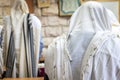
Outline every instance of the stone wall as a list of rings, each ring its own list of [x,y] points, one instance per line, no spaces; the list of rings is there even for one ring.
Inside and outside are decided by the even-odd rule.
[[[9,15],[10,13],[10,9],[12,0],[0,0],[0,25],[4,24],[3,23],[3,16]]]
[[[46,8],[38,8],[37,5],[37,0],[33,0],[34,2],[34,13],[40,20],[42,24],[42,33],[44,45],[43,52],[42,54],[44,55],[46,52],[46,50],[48,46],[52,41],[54,38],[60,35],[68,30],[69,18],[71,17],[59,17],[58,14],[58,1],[56,0],[50,0],[50,7]],[[3,23],[2,17],[3,18],[5,16],[10,14],[10,8],[13,3],[14,0],[0,0],[0,25],[4,24]]]

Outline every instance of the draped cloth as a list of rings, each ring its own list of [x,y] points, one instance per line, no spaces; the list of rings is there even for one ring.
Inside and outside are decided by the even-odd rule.
[[[80,80],[80,73],[82,69],[81,70],[82,65],[82,61],[84,57],[86,51],[92,39],[96,34],[96,33],[101,32],[101,33],[104,32],[111,32],[112,30],[112,24],[114,23],[113,19],[115,19],[118,23],[118,21],[115,16],[111,16],[112,12],[101,5],[100,3],[94,2],[90,1],[92,2],[87,2],[82,5],[82,6],[78,8],[72,16],[70,22],[70,26],[68,36],[68,49],[72,58],[73,61],[71,63],[73,78],[73,79]]]
[[[85,52],[85,56],[84,54],[81,67],[80,78],[80,80],[102,80],[100,79],[105,80],[119,80],[120,78],[120,66],[119,61],[120,61],[119,57],[120,59],[120,53],[119,55],[120,49],[120,45],[119,47],[120,41],[120,33],[115,34],[115,33],[110,32],[106,32],[100,33],[102,32],[98,33],[100,32],[96,33],[95,35],[88,46],[88,47]]]
[[[3,35],[3,28],[2,27],[4,26],[0,26],[0,79],[2,77],[3,71],[3,51],[2,47]]]
[[[53,42],[49,45],[47,53],[45,56],[45,71],[47,74],[49,78],[49,80],[73,80],[72,75],[70,63],[71,59],[72,60],[67,49],[66,44],[66,35],[64,34],[54,39]]]
[[[70,57],[71,55],[72,62],[71,60],[70,65],[68,65],[71,72],[69,75],[72,74],[72,76],[73,80],[102,80],[100,79],[107,80],[114,80],[119,79],[117,75],[116,77],[115,75],[116,72],[119,76],[119,58],[116,57],[117,62],[114,66],[112,62],[114,55],[118,55],[118,53],[120,49],[116,47],[119,42],[119,39],[114,32],[115,32],[113,28],[112,27],[113,24],[118,24],[119,26],[119,22],[118,21],[112,12],[104,7],[99,3],[97,2],[91,1],[83,4],[78,8],[72,16],[70,20],[69,31],[66,39],[66,43],[62,43],[66,45],[69,55]],[[49,64],[50,69],[48,68],[46,69],[46,73],[47,73],[50,80],[63,80],[65,79],[55,78],[50,78],[55,76],[52,74],[56,74],[57,76],[61,75],[65,76],[61,73],[62,71],[60,70],[58,71],[57,72],[56,67],[52,67],[54,60],[54,58],[53,57],[57,54],[63,54],[60,49],[56,51],[57,46],[52,46],[53,41],[49,47],[48,49],[48,53],[46,55],[46,61],[45,65],[47,65]],[[96,47],[100,45],[96,43],[98,42],[102,44],[106,38],[107,38],[109,42],[106,42],[106,40],[103,48],[102,49],[107,50],[103,52],[100,47],[101,52],[100,53],[104,53],[100,55],[104,56],[104,61],[106,57],[109,59],[105,53],[108,52],[109,54],[109,50],[111,53],[108,55],[112,57],[109,65],[112,65],[112,67],[108,67],[108,68],[104,64],[104,62],[102,62],[102,57],[99,59],[97,59],[100,56],[98,54],[97,57],[94,58],[95,55],[91,55],[88,57],[85,56],[90,53],[89,50],[93,50],[94,52],[94,49],[90,44],[94,45],[95,47],[96,45],[95,50],[99,50]],[[112,53],[112,48],[115,48],[113,47],[117,48]],[[98,62],[100,63],[99,66],[93,65],[95,64],[99,63]],[[63,64],[60,64],[57,68],[61,66]],[[109,76],[108,72],[112,73]],[[58,74],[54,73],[56,72],[60,73]],[[103,78],[98,77],[99,75]],[[53,53],[55,55],[51,56],[49,55],[53,55]],[[59,60],[60,57],[56,59]],[[94,71],[92,69],[95,67]],[[68,72],[67,70],[62,70]],[[96,37],[96,36],[100,36],[101,37]],[[101,62],[98,61],[101,59]],[[104,69],[108,69],[108,70],[107,71]],[[90,64],[90,66],[88,65],[86,64]],[[113,74],[114,76],[110,76]],[[105,37],[102,36],[105,35]],[[109,38],[106,37],[110,36],[109,37]],[[117,52],[114,52],[116,51],[117,49]],[[116,71],[117,69],[118,73]],[[60,47],[63,48],[65,47]],[[98,69],[96,68],[99,67]],[[117,34],[119,34],[118,32]],[[59,46],[61,46],[60,44]],[[97,60],[96,62],[96,58]],[[105,66],[106,68],[104,68]],[[93,73],[91,72],[93,71]],[[67,79],[69,80],[69,78]],[[101,40],[102,39],[104,40]],[[112,45],[109,45],[110,44]],[[105,57],[104,55],[105,54]],[[51,59],[53,60],[50,60]],[[108,61],[109,63],[109,60]],[[113,69],[115,70],[112,70]],[[96,72],[97,71],[99,72]],[[104,72],[106,73],[103,73]]]
[[[5,77],[12,77],[13,68],[15,60],[15,55],[16,57],[15,50],[15,46],[14,39],[13,30],[10,35],[10,39],[8,48],[8,52],[6,66],[6,73]]]
[[[41,27],[41,23],[39,19],[35,16],[32,13],[28,18],[27,15],[29,12],[27,4],[25,1],[26,0],[16,0],[11,10],[11,15],[4,18],[4,28],[3,45],[3,52],[4,64],[5,68],[7,67],[5,66],[8,58],[7,59],[8,53],[10,40],[10,35],[13,30],[15,48],[14,51],[16,55],[15,58],[14,64],[11,66],[13,66],[12,75],[11,77],[15,77],[13,78],[20,77],[36,77],[37,75],[38,66],[39,58],[40,43]],[[30,24],[29,26],[28,28],[28,24]],[[11,46],[13,47],[13,45],[10,45]],[[26,45],[25,43],[26,41]],[[33,65],[34,63],[34,67]],[[32,30],[34,31],[31,31]]]
[[[13,28],[14,29],[14,33],[12,34],[14,34],[15,46],[15,51],[16,55],[13,69],[12,76],[13,77],[33,77],[32,70],[32,65],[31,60],[32,62],[30,51],[31,53],[30,45],[28,43],[27,30],[27,15],[24,15],[24,20],[23,18],[24,23],[25,35],[26,37],[24,38],[23,29],[23,28],[22,24],[21,27],[20,25],[21,29]],[[32,26],[31,30],[33,27],[33,45],[32,45],[34,48],[34,54],[35,70],[34,77],[37,76],[38,63],[39,59],[39,48],[40,38],[41,26],[40,22],[38,18],[32,15],[31,15],[29,19],[30,21],[31,26],[32,24],[31,28]],[[11,27],[10,29],[11,26],[12,28],[11,23],[9,20],[10,20],[10,17],[6,17],[6,19],[5,19],[7,24],[4,28],[6,29],[4,29],[3,50],[4,60],[4,64],[6,64],[8,47],[9,42],[10,38]],[[24,44],[24,39],[27,41],[26,44],[26,48]],[[20,42],[19,43],[17,42],[18,38]],[[16,33],[20,31],[20,34]],[[26,49],[27,53],[26,55],[25,51]],[[27,63],[25,62],[28,61]],[[28,63],[28,68],[27,66]],[[28,73],[27,71],[28,69]]]
[[[30,50],[30,54],[29,52],[28,54],[26,50],[24,51],[26,51],[26,55],[27,54],[31,55],[31,60],[32,72],[32,76],[35,77],[35,73],[36,69],[35,71],[35,65],[34,52],[34,48],[33,44],[34,46],[33,41],[33,27],[32,27],[30,22],[29,24],[29,20],[30,14],[28,14],[27,19],[27,36],[28,40],[29,41],[25,40],[26,35],[25,37],[25,31],[24,27],[25,28],[23,23],[23,28],[24,40],[25,48],[26,49],[27,49],[26,45],[27,47],[27,42],[28,42]],[[27,64],[27,68],[30,68],[28,66]],[[27,56],[26,59],[27,60]],[[25,61],[27,62],[29,61]]]

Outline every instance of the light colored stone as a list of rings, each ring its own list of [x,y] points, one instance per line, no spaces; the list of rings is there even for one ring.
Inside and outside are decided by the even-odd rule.
[[[63,26],[62,29],[62,33],[68,33],[69,29],[69,26]]]
[[[43,17],[43,16],[39,19],[41,19],[42,26],[47,26],[48,24],[48,17]]]
[[[68,25],[68,20],[67,19],[69,18],[63,17],[59,17],[59,25]]]
[[[70,24],[70,19],[71,18],[67,19],[68,25]]]
[[[3,10],[3,15],[5,16],[10,15],[10,12],[11,8],[9,7],[4,7]]]
[[[47,16],[58,15],[58,5],[56,4],[51,4],[50,7],[46,8],[43,8],[42,11],[42,15]]]
[[[58,0],[50,0],[50,2],[51,4],[56,3],[57,3]]]
[[[13,5],[15,1],[16,0],[10,0],[11,6],[13,6]]]
[[[59,25],[59,20],[58,16],[48,16],[48,25],[52,26]]]
[[[40,15],[41,17],[41,9],[40,9],[36,7],[35,6],[34,13],[35,15],[39,17]]]
[[[3,13],[3,10],[0,6],[0,18],[4,17],[3,16],[2,11]]]
[[[54,38],[52,37],[45,37],[47,38],[43,38],[43,41],[44,47],[48,47],[48,45],[52,42]]]
[[[0,6],[10,6],[10,0],[0,0]]]
[[[68,19],[68,17],[64,17],[54,16],[48,16],[48,25],[50,26],[63,25],[68,25],[69,24]]]
[[[0,19],[0,25],[3,25],[3,19]]]
[[[62,34],[62,27],[58,27],[60,26],[56,27],[46,27],[45,29],[45,33],[46,37],[56,37]]]
[[[42,27],[42,36],[44,39],[45,35],[45,27]]]

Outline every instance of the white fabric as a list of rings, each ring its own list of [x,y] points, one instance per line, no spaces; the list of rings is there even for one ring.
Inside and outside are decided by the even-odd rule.
[[[71,68],[70,64],[71,58],[68,52],[66,45],[66,36],[64,33],[62,36],[58,37],[49,45],[47,53],[45,56],[45,71],[47,74],[49,78],[49,80],[73,80],[72,75]]]
[[[86,60],[85,54],[86,56],[89,52],[87,54],[86,50],[88,50],[88,48],[88,47],[91,42],[91,41],[96,34],[101,33],[105,33],[104,35],[108,36],[107,35],[108,32],[112,33],[112,31],[115,32],[119,32],[119,30],[115,30],[119,28],[120,27],[115,27],[113,30],[111,25],[116,24],[120,25],[119,24],[116,18],[113,14],[112,12],[105,8],[99,3],[91,1],[86,3],[85,3],[80,6],[75,12],[72,16],[70,20],[70,26],[69,31],[67,37],[67,42],[65,43],[60,43],[63,44],[67,44],[67,47],[72,60],[70,63],[71,65],[72,72],[68,74],[72,74],[73,80],[95,80],[93,79],[91,79],[91,75],[90,74],[87,74],[87,72],[83,73],[81,72],[85,72],[81,69],[84,64],[81,63],[84,63],[84,57]],[[57,70],[54,71],[54,60],[55,54],[59,54],[60,52],[62,55],[61,50],[62,52],[61,48],[65,48],[61,46],[60,50],[56,50],[58,51],[56,52],[55,40],[54,42],[53,40],[54,44],[51,44],[48,49],[48,53],[46,54],[45,61],[47,61],[47,63],[45,63],[47,70],[46,68],[46,73],[47,73],[50,80],[63,80],[65,79],[54,78],[54,75],[61,75],[61,73],[57,74],[56,73]],[[108,79],[112,76],[104,72],[104,75],[108,75],[106,76],[105,76],[104,80],[110,80]],[[91,67],[95,66],[91,63],[94,61],[91,61],[90,64],[91,64],[89,72],[92,72]],[[117,40],[113,41],[113,43],[115,42],[115,44],[118,43],[119,45],[119,40],[116,41]],[[95,79],[97,80],[102,80],[99,77]],[[58,60],[62,57],[60,56],[56,59]],[[110,43],[105,43],[107,44],[111,43],[112,45],[112,41],[108,42]],[[111,74],[112,72],[112,70],[108,68],[110,71]],[[84,75],[90,76],[88,77],[84,77]],[[101,69],[99,70],[103,70],[102,67],[100,67]],[[93,44],[96,41],[92,41]],[[97,73],[97,76],[99,76],[99,73]],[[113,78],[113,76],[111,80],[115,80]],[[87,57],[87,61],[89,58],[90,57]],[[56,67],[59,67],[63,64],[60,65]],[[101,38],[102,37],[101,35],[103,34],[100,34]],[[89,48],[89,49],[93,49],[94,48]],[[104,67],[104,64],[100,65],[102,66],[103,65]],[[110,48],[106,46],[108,45],[105,46],[108,48]],[[106,37],[105,38],[102,39],[104,40]],[[61,72],[61,71],[62,70],[58,71]],[[94,74],[92,75],[93,77],[94,75]],[[105,49],[107,50],[106,47]],[[119,76],[119,71],[118,74]],[[115,37],[114,39],[116,39]],[[113,46],[115,47],[117,46]],[[112,50],[111,48],[110,50]],[[119,48],[118,50],[120,50]],[[57,62],[56,64],[58,64]],[[82,77],[81,75],[82,73]],[[67,80],[69,80],[68,78]],[[99,40],[99,37],[98,38]],[[61,60],[62,62],[62,59]]]
[[[80,76],[80,80],[119,80],[120,78],[120,53],[119,55],[120,49],[120,45],[117,44],[120,44],[120,37],[118,32],[118,34],[114,34],[110,32],[105,33],[105,32],[103,33],[97,33],[92,40],[89,45],[85,53],[85,55],[82,62],[81,72]]]
[[[108,15],[111,19],[110,18],[110,23],[113,25],[111,26],[116,26],[120,25],[119,22],[116,17],[113,13],[113,12],[108,9],[107,8],[107,12],[110,14]]]
[[[20,24],[21,26],[18,25],[17,27],[21,27],[20,28],[14,28],[15,40],[15,47],[16,55],[17,53],[15,64],[17,65],[14,65],[13,77],[17,77],[16,75],[16,74],[20,75],[18,77],[27,77],[26,66],[25,50],[24,44],[24,40],[23,36],[20,35],[24,35],[20,33],[22,33],[22,29],[19,29],[22,28],[22,25]],[[30,22],[31,22],[33,27],[34,43],[34,47],[35,51],[34,49],[35,53],[34,51],[35,55],[36,69],[36,75],[37,77],[37,73],[39,58],[39,51],[40,43],[39,45],[40,41],[41,28],[41,24],[38,18],[32,15],[31,14]],[[4,46],[3,50],[4,60],[4,65],[6,62],[7,53],[9,41],[11,29],[10,17],[6,17],[5,21],[4,32],[4,39],[3,48]],[[29,66],[30,64],[30,55],[28,55],[28,56]],[[30,71],[32,70],[30,65],[29,67],[29,71]],[[21,32],[18,34],[16,33]],[[30,75],[33,73],[28,74]],[[27,27],[26,25],[25,27]],[[21,42],[18,42],[19,41]]]
[[[17,65],[20,65],[18,66],[20,67],[17,66],[15,68],[17,67],[17,70],[19,67],[19,71],[18,69],[19,72],[17,72],[19,75],[19,77],[27,77],[25,76],[26,72],[25,73],[26,69],[25,66],[22,64],[26,64],[25,61],[25,55],[24,48],[25,50],[24,45],[20,45],[25,43],[24,42],[23,35],[21,39],[21,33],[19,34],[16,33],[23,31],[21,29],[17,28],[14,29],[14,34],[17,34],[15,35],[16,39],[15,37],[15,43],[16,47],[15,47],[17,55],[16,60]],[[39,35],[40,37],[41,28],[41,24],[39,20],[39,19],[32,15],[31,17],[31,21],[33,26],[34,42],[35,56],[36,68],[39,60],[38,57],[39,59],[39,45],[40,39]],[[7,57],[7,52],[9,41],[9,39],[11,28],[10,29],[11,26],[9,22],[10,21],[8,21],[6,22],[7,26],[5,26],[5,31],[4,31],[6,36],[4,36],[5,40],[4,38],[4,50],[5,52],[4,53]],[[11,20],[8,18],[7,18],[5,19],[7,20]],[[36,69],[36,76],[37,74],[37,67]],[[21,48],[23,48],[23,51],[21,51]],[[23,42],[18,42],[18,41],[22,41]],[[22,27],[22,26],[23,25],[19,26]],[[6,63],[6,58],[5,61]],[[15,72],[16,74],[16,71],[14,71]],[[15,75],[14,77],[16,77]],[[5,41],[6,40],[8,41]],[[29,57],[30,59],[30,56]],[[31,71],[31,68],[30,69]]]
[[[91,40],[95,34],[96,32],[111,31],[112,29],[111,25],[112,25],[111,21],[109,21],[113,18],[109,17],[109,11],[108,13],[106,8],[105,8],[100,4],[96,2],[87,2],[77,9],[71,18],[70,23],[70,25],[68,37],[68,49],[72,58],[73,62],[72,60],[71,64],[73,76],[73,79],[79,80],[80,78],[79,76],[81,71],[80,69],[82,64],[81,63],[85,52]]]
[[[3,50],[4,49],[0,48],[0,75],[4,74],[3,73],[3,66],[4,68],[3,63],[3,57],[2,52],[3,54]]]
[[[98,31],[111,30],[111,29],[110,25],[112,25],[107,23],[110,23],[110,20],[108,20],[112,18],[107,16],[109,16],[109,14],[106,9],[102,6],[102,4],[95,2],[89,1],[91,2],[88,2],[80,6],[75,12],[72,16],[70,22],[70,24],[69,33],[73,31],[74,29],[78,28],[82,31],[84,32],[85,31],[96,32]]]
[[[4,38],[3,47],[4,63],[5,66],[6,62],[6,61],[8,49],[9,42],[11,30],[13,30],[14,34],[15,43],[15,47],[16,57],[14,65],[13,74],[12,72],[13,76],[11,77],[28,77],[26,76],[29,75],[29,77],[32,77],[31,60],[31,56],[27,54],[28,60],[29,74],[28,74],[27,73],[26,62],[25,47],[24,43],[23,28],[23,21],[25,25],[25,27],[24,25],[26,32],[24,33],[27,33],[26,26],[27,28],[27,15],[29,11],[28,12],[28,7],[25,1],[23,0],[16,0],[16,1],[11,10],[11,15],[6,17],[5,16],[4,27]],[[35,74],[37,77],[37,72],[39,59],[39,55],[40,43],[41,27],[41,23],[39,19],[35,16],[31,14],[29,19],[32,27],[33,27],[34,45],[33,44],[34,48],[35,59],[36,69],[36,74]],[[30,46],[27,46],[27,49],[29,52],[28,47]],[[27,41],[27,36],[26,39]]]
[[[3,50],[1,46],[0,46],[0,78],[3,72],[3,66],[4,68],[3,63]],[[3,26],[0,26],[0,35],[2,34],[3,30]],[[1,42],[0,43],[3,43],[2,42],[2,40],[0,40]],[[2,36],[0,36],[1,37],[2,39]],[[3,45],[1,44],[0,44],[0,45]]]

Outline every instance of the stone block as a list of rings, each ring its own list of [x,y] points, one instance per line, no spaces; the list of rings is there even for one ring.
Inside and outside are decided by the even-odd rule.
[[[10,2],[12,0],[0,0],[0,6],[10,6],[11,5]]]
[[[10,14],[11,8],[9,7],[3,7],[3,16],[11,15]]]
[[[54,16],[48,16],[48,24],[49,26],[62,25],[68,25],[69,24],[68,20],[69,18],[68,17],[64,17]]]
[[[50,0],[50,2],[51,4],[56,3],[57,3],[58,0]]]
[[[34,13],[35,15],[39,17],[40,15],[41,17],[41,9],[40,9],[36,7],[35,6]]]
[[[45,30],[45,36],[48,37],[56,37],[62,34],[62,27],[58,26],[59,27],[46,27]]]
[[[13,3],[14,5],[15,0],[9,0],[12,7]]]
[[[58,5],[56,4],[51,4],[50,7],[46,8],[43,8],[42,11],[42,15],[47,16],[58,15]]]
[[[69,29],[69,26],[63,26],[62,29],[62,33],[68,33]]]
[[[3,16],[2,12],[3,14],[3,10],[0,6],[0,20]]]
[[[0,19],[0,25],[3,25],[3,19]]]
[[[42,36],[44,39],[45,35],[45,27],[42,27]]]
[[[68,17],[59,17],[59,25],[68,25],[69,24],[68,21]]]
[[[43,17],[43,15],[40,19],[42,24],[42,26],[47,26],[48,24],[48,17]]]
[[[48,25],[50,26],[54,26],[59,25],[59,17],[57,16],[48,16]]]

